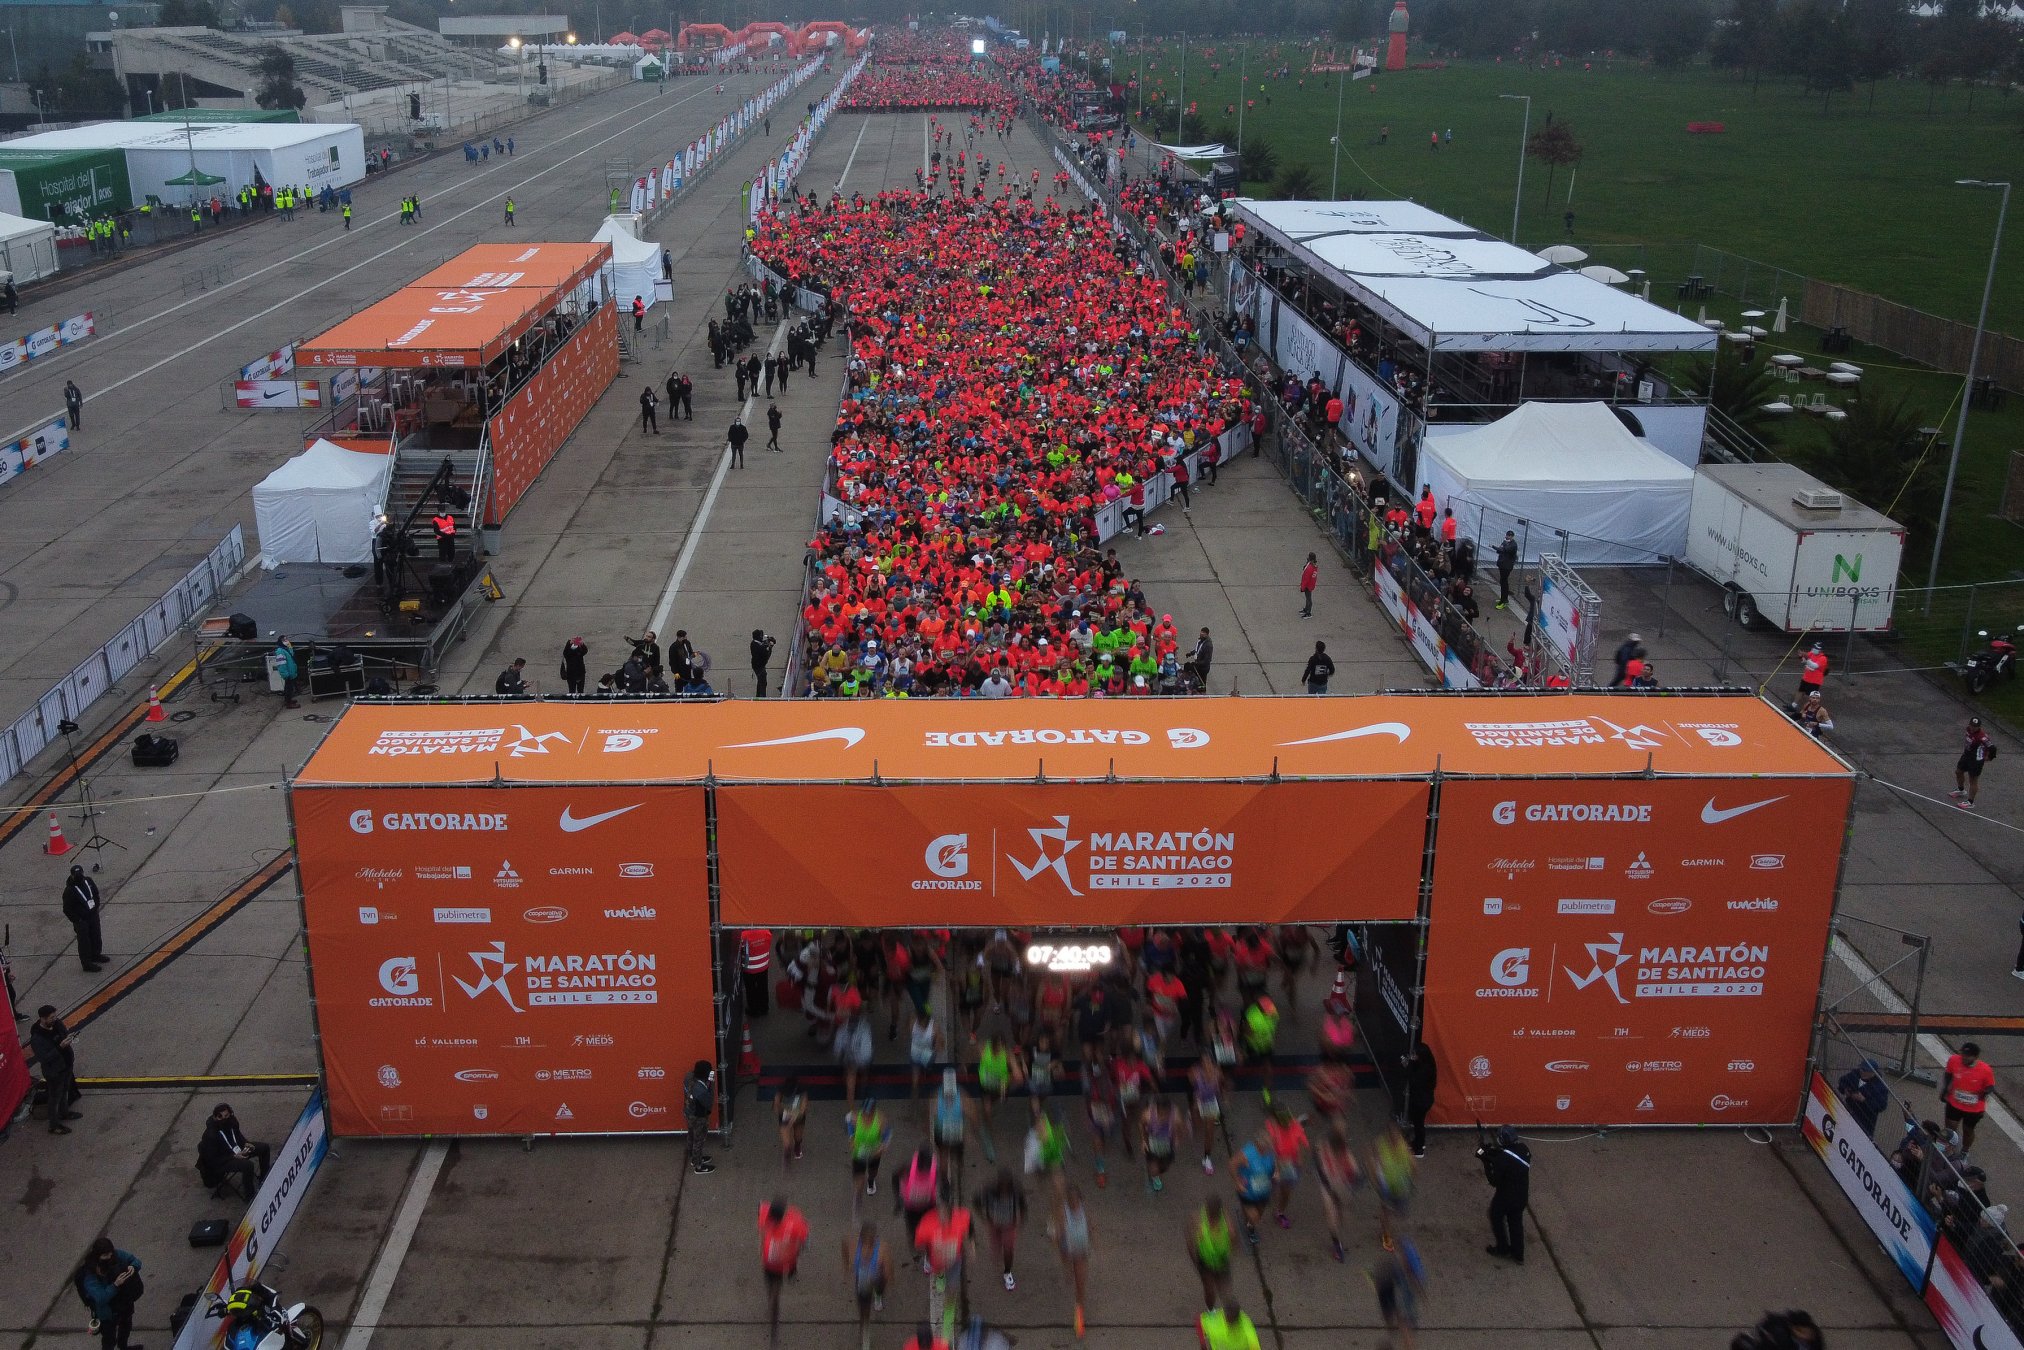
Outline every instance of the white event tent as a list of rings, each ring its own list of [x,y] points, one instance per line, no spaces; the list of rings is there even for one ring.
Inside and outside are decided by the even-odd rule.
[[[307,450],[282,464],[252,490],[263,565],[270,568],[289,563],[359,564],[371,561],[371,525],[375,509],[383,500],[392,456],[351,450],[319,437]]]
[[[1489,557],[1507,529],[1518,535],[1525,564],[1546,552],[1563,552],[1557,529],[1568,532],[1563,551],[1571,565],[1640,564],[1685,554],[1694,471],[1634,436],[1604,402],[1524,404],[1495,422],[1446,434],[1430,434],[1422,447],[1421,470],[1441,506],[1452,507],[1463,534],[1478,538],[1483,555]]]
[[[611,288],[621,315],[629,315],[633,296],[639,295],[650,309],[655,303],[655,283],[662,277],[660,245],[639,238],[635,232],[638,216],[608,216],[591,241],[611,245],[613,260]]]
[[[51,223],[0,212],[0,273],[8,274],[17,285],[54,275],[59,267],[55,228]]]

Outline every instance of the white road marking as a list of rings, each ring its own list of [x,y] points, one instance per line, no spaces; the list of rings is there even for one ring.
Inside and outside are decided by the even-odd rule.
[[[1896,1014],[1909,1013],[1910,1008],[1867,961],[1846,942],[1837,937],[1831,942],[1831,952],[1858,981],[1871,990],[1886,1011]],[[1987,1100],[1986,1118],[2018,1148],[2024,1152],[2024,1127],[1998,1094],[1992,1093]],[[1927,1033],[1918,1036],[1916,1042],[1919,1049],[1936,1064],[1943,1067],[1953,1052],[1935,1035]]]
[[[675,601],[700,543],[731,464],[731,451],[727,441],[721,458],[693,523],[676,560],[667,585],[660,597],[648,627],[657,633],[665,629]],[[782,319],[766,351],[777,356],[787,329],[787,321]],[[750,431],[752,417],[759,395],[755,392],[748,398],[739,415]]]
[[[833,190],[836,194],[840,194],[849,173],[854,163],[855,157],[869,127],[870,119],[866,118],[862,121],[859,134]]]
[[[370,1344],[445,1161],[449,1142],[437,1139],[426,1147],[407,1186],[386,1239],[366,1281],[342,1350],[365,1350]]]
[[[108,394],[334,283],[479,210],[486,209],[509,193],[502,190],[436,223],[410,233],[403,240],[232,325],[215,332],[100,389],[87,393],[87,401]],[[223,291],[345,241],[346,235],[342,234],[251,272],[213,291],[169,307],[126,326],[108,337],[115,340],[195,304],[212,304]],[[704,96],[703,90],[660,109],[511,185],[514,192],[686,103]],[[565,140],[581,135],[634,110],[630,108],[566,135]],[[21,439],[42,423],[36,423],[15,432],[6,440]],[[387,216],[366,225],[383,224],[398,217]],[[47,365],[38,363],[24,369],[45,370]],[[495,168],[473,176],[482,177],[501,171]]]

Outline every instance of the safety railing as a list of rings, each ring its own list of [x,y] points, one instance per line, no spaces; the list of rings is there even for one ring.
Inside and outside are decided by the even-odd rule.
[[[76,721],[90,705],[211,605],[245,561],[243,527],[235,525],[213,550],[164,595],[41,696],[34,707],[0,733],[0,782],[12,779],[59,734],[62,721]]]

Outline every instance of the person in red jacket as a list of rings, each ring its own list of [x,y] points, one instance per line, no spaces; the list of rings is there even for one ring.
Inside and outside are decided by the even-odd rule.
[[[1815,642],[1803,658],[1798,697],[1798,702],[1803,703],[1810,694],[1822,691],[1830,662],[1824,650],[1824,644]]]
[[[760,1208],[758,1222],[761,1244],[762,1267],[769,1305],[770,1340],[777,1345],[781,1294],[785,1280],[796,1273],[799,1256],[808,1239],[809,1231],[804,1215],[783,1198],[776,1198]]]
[[[1189,490],[1190,474],[1184,457],[1176,456],[1168,470],[1174,485],[1173,491],[1182,501],[1184,515],[1190,514],[1191,502]]]
[[[1316,554],[1310,551],[1300,576],[1299,587],[1303,597],[1303,609],[1300,615],[1304,618],[1311,617],[1313,595],[1318,582],[1318,566]]]

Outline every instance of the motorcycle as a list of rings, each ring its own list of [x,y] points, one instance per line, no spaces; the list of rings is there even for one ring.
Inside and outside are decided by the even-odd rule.
[[[2017,678],[2017,640],[2007,635],[1991,636],[1986,629],[1977,634],[1986,644],[1983,650],[1972,655],[1958,668],[1970,693],[1978,695],[2000,680]],[[2017,632],[2024,635],[2024,625],[2020,625]]]
[[[302,1302],[283,1308],[277,1290],[257,1281],[235,1290],[228,1299],[213,1299],[209,1313],[227,1323],[224,1339],[225,1350],[319,1350],[324,1330],[324,1318],[318,1310]]]

